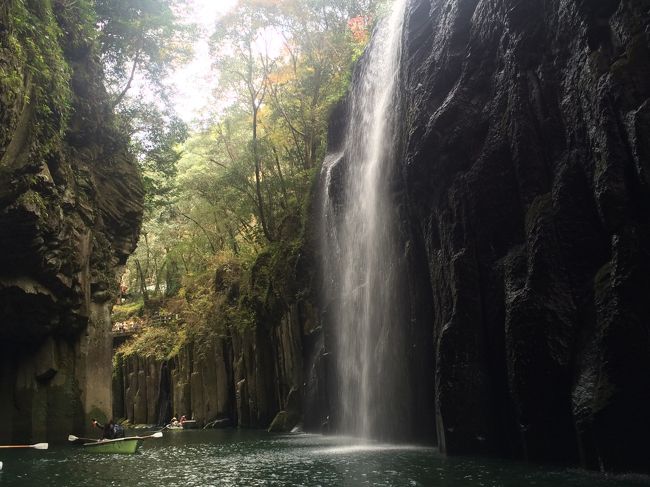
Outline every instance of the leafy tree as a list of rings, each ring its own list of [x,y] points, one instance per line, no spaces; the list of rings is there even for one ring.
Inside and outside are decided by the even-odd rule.
[[[166,151],[151,151],[149,160],[143,155],[151,202],[141,243],[129,264],[130,287],[152,298],[169,296],[178,290],[174,303],[180,306],[188,337],[208,337],[229,327],[241,329],[254,325],[262,307],[278,308],[277,300],[269,294],[273,279],[287,279],[300,248],[301,220],[316,171],[325,152],[328,116],[333,105],[345,95],[354,62],[362,53],[382,2],[369,0],[242,0],[231,13],[220,19],[211,38],[212,60],[220,81],[214,90],[220,103],[213,120],[191,134],[177,151],[184,130],[160,130],[161,138],[148,135],[136,138],[141,153],[162,145]],[[135,133],[141,119],[137,109],[129,116]],[[230,276],[227,286],[219,286],[221,274]],[[151,120],[165,120],[168,128],[170,119],[151,114]],[[269,274],[264,282],[258,280],[260,272]],[[285,282],[277,287],[294,289]]]
[[[187,125],[172,111],[167,108],[161,108],[152,103],[147,103],[137,99],[127,98],[122,105],[119,112],[124,131],[130,135],[133,151],[137,154],[143,176],[145,191],[145,207],[148,214],[152,214],[155,209],[171,204],[175,195],[173,180],[177,172],[176,164],[181,155],[176,147],[187,139],[188,132]]]
[[[378,8],[376,1],[344,1],[318,0],[307,2],[296,0],[288,0],[278,5],[265,6],[269,23],[282,34],[287,55],[285,63],[274,72],[268,72],[275,114],[289,131],[293,145],[290,156],[301,163],[305,171],[311,168],[323,157],[328,111],[332,104],[343,96],[349,82],[352,64],[360,55],[368,40],[368,35]]]
[[[95,7],[107,87],[113,96],[113,102],[133,143],[133,148],[143,168],[148,210],[153,205],[161,204],[171,193],[170,179],[174,174],[178,155],[172,148],[186,138],[186,127],[169,107],[169,88],[163,83],[170,71],[188,61],[192,53],[192,42],[196,33],[195,26],[183,22],[177,13],[184,2],[177,0],[95,0]],[[127,96],[137,78],[144,92],[132,97]],[[145,101],[148,97],[154,101]]]
[[[268,93],[267,66],[271,63],[268,50],[261,50],[259,44],[264,41],[263,33],[264,19],[257,10],[244,4],[220,21],[212,38],[213,44],[219,48],[214,50],[215,60],[221,72],[221,83],[227,90],[235,95],[237,103],[250,116],[250,157],[254,167],[256,212],[265,236],[270,242],[275,238],[270,220],[272,216],[266,210],[262,186],[262,158],[259,133],[259,117],[262,106]]]
[[[117,106],[121,103],[138,75],[142,77],[158,96],[167,96],[167,90],[163,82],[172,67],[189,59],[194,27],[182,23],[176,13],[179,1],[171,0],[95,0],[102,55],[108,88],[114,95],[113,105]]]
[[[247,127],[246,132],[235,134],[229,130],[220,129],[221,150],[228,154],[230,171],[246,178],[245,166],[249,162],[254,180],[254,215],[267,242],[276,240],[284,217],[302,205],[316,161],[323,157],[328,113],[333,103],[343,95],[348,82],[352,63],[367,40],[367,36],[360,35],[370,24],[358,19],[367,19],[374,14],[374,2],[335,2],[329,1],[303,2],[288,0],[283,2],[254,1],[242,2],[239,7],[220,20],[212,38],[214,62],[220,73],[220,90],[228,95],[234,108],[224,113],[218,125]],[[272,53],[277,41],[281,40],[282,53]],[[242,196],[249,197],[247,185],[240,185]],[[235,145],[249,149],[234,154]],[[247,138],[247,144],[240,143]]]
[[[187,138],[187,127],[170,108],[168,87],[163,83],[169,72],[188,60],[192,50],[192,43],[196,30],[193,25],[184,23],[177,13],[184,3],[179,0],[95,0],[95,6],[101,51],[106,77],[106,85],[113,98],[113,104],[122,123],[124,132],[130,134],[133,150],[141,166],[145,190],[145,205],[148,218],[160,218],[165,214],[159,209],[172,205],[175,196],[173,180],[176,173],[176,163],[180,156],[175,147]],[[139,92],[133,95],[134,81],[138,82]]]

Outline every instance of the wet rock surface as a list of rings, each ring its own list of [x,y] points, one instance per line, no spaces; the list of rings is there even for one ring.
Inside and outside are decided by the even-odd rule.
[[[433,307],[437,439],[442,450],[450,454],[493,453],[539,461],[567,461],[595,469],[648,471],[646,440],[650,435],[650,250],[650,83],[650,5],[647,1],[569,2],[522,2],[462,0],[418,0],[410,3],[403,61],[404,147],[401,168],[415,243],[422,242]]]

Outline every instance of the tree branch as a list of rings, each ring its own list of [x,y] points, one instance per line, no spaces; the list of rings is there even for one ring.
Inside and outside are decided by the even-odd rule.
[[[126,85],[124,88],[114,101],[112,105],[113,109],[120,103],[130,88],[134,77],[137,66],[139,63],[140,56],[143,49],[138,49],[136,52],[131,71],[130,76]]]

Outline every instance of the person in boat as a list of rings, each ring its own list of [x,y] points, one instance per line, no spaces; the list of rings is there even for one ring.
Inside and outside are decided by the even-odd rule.
[[[93,426],[102,430],[103,434],[102,439],[111,439],[122,438],[125,436],[124,429],[121,425],[115,423],[113,419],[109,420],[106,424],[102,424],[94,419],[92,421]]]
[[[182,415],[179,422],[181,426],[182,424],[183,426],[183,424],[186,420],[186,416],[184,415]]]

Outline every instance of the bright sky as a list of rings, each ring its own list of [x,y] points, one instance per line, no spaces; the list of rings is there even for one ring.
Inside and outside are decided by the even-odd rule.
[[[197,23],[203,30],[202,34],[195,46],[195,57],[190,63],[172,75],[169,82],[175,89],[174,103],[177,112],[184,121],[190,122],[200,117],[202,109],[209,105],[212,100],[212,91],[215,85],[211,80],[211,63],[209,55],[208,39],[214,28],[217,19],[235,6],[238,0],[187,0],[187,21]]]

